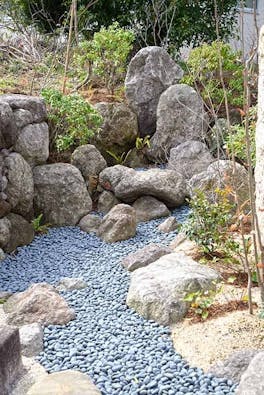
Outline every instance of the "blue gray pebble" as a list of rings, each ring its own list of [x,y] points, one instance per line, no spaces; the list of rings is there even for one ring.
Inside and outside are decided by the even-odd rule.
[[[76,312],[77,318],[64,326],[50,325],[44,329],[44,350],[36,359],[50,372],[74,369],[88,374],[104,395],[219,395],[234,394],[237,384],[225,379],[220,379],[205,373],[200,369],[192,367],[174,350],[169,328],[161,326],[153,321],[147,321],[126,306],[125,302],[129,284],[129,274],[120,266],[120,260],[128,254],[152,242],[168,245],[175,236],[176,232],[166,234],[158,232],[157,227],[164,219],[159,219],[144,223],[138,224],[136,237],[128,240],[111,244],[103,242],[93,234],[86,234],[76,227],[53,228],[45,235],[36,237],[29,246],[19,248],[17,255],[10,255],[0,264],[0,289],[13,292],[24,291],[31,283],[44,282],[55,284],[63,277],[82,277],[89,285],[85,289],[61,293]],[[188,214],[188,207],[182,207],[172,213],[182,223]]]

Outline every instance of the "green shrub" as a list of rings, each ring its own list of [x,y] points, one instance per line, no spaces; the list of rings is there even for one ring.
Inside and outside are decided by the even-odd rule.
[[[59,91],[52,89],[42,89],[42,95],[49,107],[49,118],[52,129],[52,140],[54,140],[58,151],[63,151],[78,145],[86,144],[93,135],[98,132],[102,122],[102,118],[95,109],[78,94],[64,95]]]
[[[114,94],[114,89],[118,82],[123,79],[125,72],[127,58],[132,48],[132,44],[134,40],[134,35],[131,31],[121,28],[116,22],[107,28],[101,27],[100,31],[94,34],[93,40],[81,42],[74,56],[74,63],[82,74],[83,78],[86,73],[90,65],[92,68],[92,74],[99,78],[100,80],[111,94]]]
[[[220,75],[220,64],[219,53],[221,56],[223,75],[229,104],[238,106],[242,106],[243,102],[243,94],[244,90],[243,85],[243,66],[239,60],[240,54],[232,50],[229,44],[217,41],[215,41],[211,44],[204,44],[196,48],[191,51],[186,66],[188,71],[186,75],[183,77],[182,82],[199,88],[202,96],[205,101],[211,100],[214,105],[217,106],[224,102],[224,93]]]

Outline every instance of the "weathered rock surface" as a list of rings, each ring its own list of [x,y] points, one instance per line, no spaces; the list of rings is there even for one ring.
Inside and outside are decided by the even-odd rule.
[[[44,165],[35,167],[33,171],[35,191],[34,202],[34,206],[36,214],[43,213],[43,217],[44,221],[52,225],[76,225],[82,217],[92,210],[92,202],[87,190],[84,180],[79,170],[72,165],[64,163],[58,163],[56,164]]]
[[[104,190],[100,195],[98,199],[98,205],[97,207],[99,212],[101,212],[105,214],[109,212],[114,206],[120,203],[120,202],[115,196],[112,192]]]
[[[264,352],[260,352],[252,359],[247,369],[243,374],[239,385],[236,394],[239,395],[263,395],[264,391],[264,382],[263,378],[264,372]]]
[[[33,118],[33,122],[37,123],[41,122],[46,121],[47,117],[46,107],[45,104],[44,100],[39,97],[23,95],[21,94],[5,94],[0,96],[0,102],[3,102],[8,103],[12,110],[22,109],[27,110],[31,113]]]
[[[50,395],[54,394],[59,395],[100,395],[101,393],[86,374],[75,371],[68,370],[66,371],[51,373],[41,380],[33,385],[28,392],[28,395]]]
[[[90,144],[85,144],[87,145],[82,145],[76,148],[71,157],[71,163],[80,170],[85,180],[89,180],[90,176],[98,175],[103,169],[107,167],[107,163],[101,154],[95,146]]]
[[[67,291],[78,290],[83,289],[87,287],[87,283],[81,278],[73,278],[65,277],[61,279],[56,287],[57,290],[60,291]]]
[[[97,231],[99,227],[102,222],[102,218],[99,217],[99,216],[91,214],[88,214],[82,218],[78,224],[78,225],[82,231],[89,233],[90,232],[97,232]]]
[[[220,276],[214,270],[199,264],[183,254],[172,253],[162,257],[147,267],[138,269],[131,274],[131,281],[127,297],[127,302],[128,306],[134,309],[146,319],[152,319],[163,325],[168,325],[177,322],[182,319],[187,312],[189,307],[189,303],[182,300],[186,294],[200,290],[206,290],[214,287],[215,281],[219,280]]]
[[[137,115],[124,103],[106,103],[102,102],[95,105],[95,107],[99,112],[103,118],[103,123],[101,127],[101,130],[95,140],[95,144],[104,155],[107,156],[107,160],[114,159],[106,153],[109,151],[117,155],[121,155],[133,147],[138,133]]]
[[[152,243],[145,247],[138,250],[134,253],[130,254],[121,261],[122,266],[126,268],[129,271],[133,271],[139,268],[145,267],[154,262],[164,255],[172,253],[171,249],[165,246]]]
[[[196,259],[198,259],[201,255],[198,245],[193,241],[188,238],[185,234],[180,232],[170,244],[169,247],[176,253],[182,253],[190,257],[195,260]]]
[[[208,127],[208,122],[206,113],[203,107],[203,101],[193,88],[184,84],[177,84],[168,88],[160,97],[157,109],[157,127],[156,132],[150,140],[150,148],[148,152],[149,157],[162,162],[168,158],[170,149],[189,140],[203,140]]]
[[[17,377],[20,373],[22,369],[21,351],[19,335],[18,329],[13,327],[5,326],[0,326],[0,395],[10,395],[11,388]]]
[[[140,136],[152,135],[156,129],[156,111],[160,95],[170,86],[176,83],[182,78],[183,72],[179,66],[175,63],[165,50],[160,47],[151,46],[143,48],[133,57],[129,65],[125,82],[126,96],[129,104],[138,117]]]
[[[212,163],[207,169],[207,170],[192,177],[189,182],[191,197],[195,196],[195,192],[196,190],[204,192],[208,200],[213,202],[217,200],[217,196],[216,191],[217,188],[223,189],[226,187],[230,187],[234,190],[230,193],[230,199],[234,200],[232,193],[234,191],[236,191],[238,201],[239,205],[243,205],[249,199],[248,186],[248,172],[243,166],[236,162],[235,169],[235,174],[233,174],[233,164],[231,160],[220,160]],[[246,209],[246,206],[243,207]]]
[[[161,232],[168,233],[176,230],[179,226],[179,225],[175,217],[172,216],[168,218],[158,226],[158,230]]]
[[[0,134],[1,138],[0,139],[1,143],[0,147],[3,148],[9,148],[14,145],[15,142],[17,137],[17,128],[12,110],[8,103],[2,102],[0,98]]]
[[[4,260],[6,256],[3,250],[0,248],[0,262]]]
[[[7,315],[7,321],[9,325],[21,326],[26,324],[39,323],[43,325],[47,325],[51,324],[56,325],[63,325],[75,318],[75,312],[71,309],[69,307],[64,299],[58,293],[53,286],[45,283],[32,284],[33,285],[23,292],[17,293],[11,296],[4,305],[4,310]]]
[[[10,205],[13,212],[25,216],[32,210],[33,206],[34,187],[32,171],[29,165],[19,153],[14,152],[5,157],[4,164],[7,170],[8,183],[4,193],[7,195],[7,201]]]
[[[0,248],[1,248],[5,247],[8,243],[10,239],[11,235],[11,224],[8,218],[4,218],[0,219]]]
[[[21,129],[28,125],[33,123],[33,117],[31,112],[27,110],[23,109],[16,109],[18,110],[14,110],[13,113],[15,121],[17,128]]]
[[[0,218],[2,218],[6,216],[11,210],[11,206],[8,202],[4,200],[0,200]]]
[[[187,194],[187,188],[186,183],[182,175],[172,170],[154,169],[150,169],[146,171],[138,171],[121,165],[117,165],[112,167],[107,168],[100,173],[99,180],[100,185],[105,189],[113,192],[117,198],[127,203],[131,203],[141,196],[151,196],[155,197],[166,204],[169,207],[176,207],[182,204]]]
[[[164,203],[151,196],[143,196],[139,198],[133,203],[133,207],[136,211],[136,216],[137,222],[140,222],[149,221],[153,219],[158,218],[165,217],[170,215],[170,212],[167,207]]]
[[[33,225],[25,220],[22,216],[13,213],[9,213],[6,217],[9,221],[11,225],[10,232],[11,236],[8,243],[5,245],[4,250],[7,252],[12,252],[19,246],[30,244],[34,237],[34,230]]]
[[[32,166],[43,164],[45,163],[49,156],[49,132],[47,123],[43,122],[42,123],[32,124],[26,126],[19,132],[17,140],[14,147],[14,150],[22,155],[28,163]]]
[[[174,170],[182,174],[186,179],[190,179],[195,175],[207,170],[208,166],[215,160],[211,154],[209,150],[205,144],[199,141],[189,140],[180,144],[176,147],[170,150],[170,155],[168,163],[168,169]]]
[[[112,208],[108,214],[104,217],[102,222],[98,230],[97,235],[105,241],[110,243],[128,239],[132,237],[136,234],[136,211],[131,206],[124,204],[118,204]]]
[[[32,357],[38,355],[43,349],[43,338],[44,334],[42,326],[38,323],[33,323],[31,324],[23,325],[19,330],[20,341],[21,345],[21,349],[22,355],[26,356],[27,357]]]

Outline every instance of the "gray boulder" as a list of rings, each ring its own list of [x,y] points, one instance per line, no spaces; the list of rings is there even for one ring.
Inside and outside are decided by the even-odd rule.
[[[26,324],[39,323],[43,325],[64,325],[75,318],[75,313],[68,305],[62,296],[60,296],[54,287],[46,283],[38,283],[31,286],[24,292],[17,293],[12,295],[3,306],[4,310],[7,315],[7,320],[8,324],[16,326],[22,326]]]
[[[199,141],[191,140],[185,142],[170,150],[170,154],[168,164],[168,168],[176,171],[182,174],[186,179],[190,179],[195,175],[205,171],[212,162],[215,161],[209,150],[205,144]]]
[[[190,193],[193,198],[196,190],[204,192],[209,201],[213,202],[217,200],[217,196],[216,191],[217,188],[223,189],[230,186],[236,191],[238,203],[241,207],[249,199],[248,184],[248,172],[243,166],[238,163],[235,164],[235,174],[233,174],[233,162],[230,160],[220,160],[212,163],[207,169],[207,170],[192,177],[189,182]],[[230,199],[234,201],[234,197],[231,190]],[[244,206],[244,210],[246,210],[248,205]]]
[[[20,341],[21,345],[21,349],[22,355],[26,356],[27,357],[33,357],[39,354],[43,349],[43,338],[44,334],[42,326],[38,323],[33,323],[31,324],[23,325],[19,330]]]
[[[107,168],[100,173],[99,180],[100,185],[105,189],[113,192],[117,198],[127,203],[131,203],[141,196],[152,196],[163,202],[169,207],[177,207],[183,203],[187,194],[187,185],[182,175],[172,170],[156,169],[150,169],[146,171],[138,171],[121,165],[117,165],[112,167]]]
[[[10,232],[11,236],[8,243],[5,245],[4,250],[7,252],[12,252],[19,246],[30,244],[34,237],[34,230],[32,224],[26,221],[22,216],[13,213],[9,213],[6,218],[10,221],[11,227]]]
[[[97,235],[105,241],[110,243],[119,241],[126,240],[136,235],[136,213],[134,209],[130,206],[125,204],[118,204],[112,208],[108,214],[104,217],[102,222],[98,230]]]
[[[98,211],[103,213],[105,214],[109,212],[114,206],[120,203],[120,202],[115,196],[112,192],[104,190],[100,195],[98,199],[98,203],[97,207]]]
[[[54,225],[76,225],[82,217],[92,210],[92,202],[87,190],[84,180],[79,170],[75,167],[69,164],[63,163],[58,163],[56,164],[44,165],[35,167],[33,171],[35,191],[34,202],[34,206],[36,214],[43,213],[43,218],[45,222]]]
[[[18,110],[22,109],[27,110],[31,113],[33,118],[33,122],[37,123],[42,122],[47,120],[47,115],[45,103],[43,99],[39,97],[23,95],[21,94],[5,94],[0,96],[0,102],[3,102],[8,103],[12,110]]]
[[[172,253],[162,257],[148,266],[134,271],[131,276],[131,281],[127,297],[127,305],[135,310],[146,319],[152,319],[163,325],[169,325],[177,322],[183,318],[187,312],[190,304],[182,299],[186,296],[186,294],[200,290],[207,290],[215,287],[215,282],[219,280],[220,276],[214,270],[199,264],[183,254]]]
[[[164,255],[172,253],[171,249],[165,246],[160,245],[152,243],[145,247],[138,250],[134,253],[130,254],[121,261],[122,266],[126,268],[129,271],[133,271],[139,268],[145,267],[154,262]]]
[[[33,116],[31,112],[27,110],[23,109],[16,109],[18,110],[14,110],[13,113],[15,121],[17,128],[21,129],[28,125],[33,123]]]
[[[263,381],[264,373],[264,352],[259,352],[251,361],[247,369],[243,374],[239,385],[236,392],[237,395],[263,395],[264,391],[264,379]]]
[[[101,126],[99,134],[95,138],[95,144],[108,160],[113,161],[113,158],[106,152],[109,151],[120,156],[134,146],[136,138],[138,134],[138,126],[136,114],[124,103],[106,103],[102,102],[95,105],[95,107],[99,112],[103,118],[103,123]]]
[[[139,131],[141,136],[152,135],[156,129],[156,111],[160,95],[170,86],[178,82],[183,77],[183,72],[180,67],[176,64],[165,50],[160,47],[154,46],[148,46],[150,47],[143,48],[133,57],[128,67],[125,83],[125,87],[126,97],[129,104],[138,117]]]
[[[40,165],[45,163],[49,156],[49,132],[47,123],[43,122],[42,123],[32,124],[26,126],[19,132],[17,140],[14,149],[23,156],[28,163],[32,166]]]
[[[19,153],[13,152],[5,158],[4,162],[7,172],[8,183],[4,193],[7,195],[7,202],[11,205],[12,211],[23,216],[25,216],[32,211],[33,205],[34,187],[32,171],[29,165]]]
[[[208,120],[201,97],[196,92],[192,87],[184,84],[177,84],[168,88],[160,97],[157,109],[157,125],[156,132],[150,140],[150,148],[148,151],[148,156],[152,159],[163,162],[168,158],[170,149],[189,140],[203,140],[208,127]]]
[[[172,216],[168,218],[158,226],[158,230],[161,232],[167,233],[175,231],[179,226],[179,224],[176,219],[176,218]]]
[[[5,247],[8,243],[10,239],[11,235],[11,224],[7,217],[0,219],[0,248],[1,248]]]
[[[107,167],[107,163],[103,157],[94,145],[87,144],[77,147],[71,156],[71,164],[78,168],[82,174],[85,180],[89,180],[89,176],[97,176],[103,169]]]
[[[143,196],[139,198],[133,203],[133,207],[136,211],[136,216],[137,222],[142,222],[149,221],[153,219],[158,218],[165,217],[170,215],[170,212],[167,207],[164,203],[151,196]]]
[[[1,95],[0,98],[0,140],[1,144],[0,147],[3,148],[8,148],[14,145],[17,137],[17,128],[12,110],[8,103],[1,101]]]
[[[98,229],[102,221],[102,217],[101,219],[98,215],[90,214],[88,214],[82,218],[78,224],[78,225],[82,231],[89,233],[90,232],[97,232]]]

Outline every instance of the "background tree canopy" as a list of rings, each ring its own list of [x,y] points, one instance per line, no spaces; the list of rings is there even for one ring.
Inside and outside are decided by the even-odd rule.
[[[78,0],[79,30],[85,37],[89,37],[103,26],[107,27],[115,21],[119,22],[120,26],[130,28],[135,32],[139,46],[152,45],[160,45],[173,46],[176,50],[184,44],[190,44],[197,45],[200,41],[213,42],[216,38],[216,22],[214,4],[214,0],[149,0],[145,1],[139,0],[99,0],[89,8],[87,0]],[[46,33],[52,31],[64,23],[69,12],[71,0],[34,0],[4,0],[3,4],[8,11],[16,9],[16,14],[20,13],[25,24],[34,24],[41,31]],[[232,34],[235,18],[237,0],[217,0],[218,11],[217,9],[220,38],[225,38]]]

